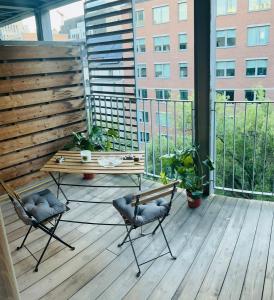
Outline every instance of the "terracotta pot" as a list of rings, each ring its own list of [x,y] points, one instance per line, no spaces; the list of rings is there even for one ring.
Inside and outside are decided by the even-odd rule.
[[[83,175],[83,179],[86,180],[91,180],[95,178],[95,174],[90,174],[84,173]]]
[[[192,193],[188,191],[187,192],[187,197],[188,207],[194,209],[194,208],[198,208],[201,204],[201,198],[195,198],[195,200],[192,196]]]

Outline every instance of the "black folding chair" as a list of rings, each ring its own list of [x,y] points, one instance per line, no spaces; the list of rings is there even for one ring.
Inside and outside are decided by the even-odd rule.
[[[72,250],[76,249],[65,242],[56,235],[55,236],[55,232],[59,223],[64,212],[70,209],[58,200],[52,192],[47,189],[27,196],[22,198],[5,183],[0,179],[0,183],[5,191],[8,195],[13,205],[18,216],[25,224],[30,226],[21,244],[17,249],[18,250],[24,246],[31,254],[37,262],[36,266],[34,270],[36,273],[38,270],[38,266],[39,266],[52,238],[54,238],[68,247]],[[50,236],[42,253],[39,259],[36,258],[24,244],[30,232],[33,227],[38,228]],[[45,225],[48,223],[52,226],[50,227]]]
[[[125,242],[130,242],[131,246],[138,269],[137,277],[139,277],[141,273],[140,266],[167,254],[171,255],[172,259],[176,259],[171,250],[163,228],[162,223],[169,214],[172,204],[178,182],[178,181],[161,187],[146,191],[128,195],[113,201],[113,205],[121,215],[126,225],[127,233],[125,237],[118,247],[121,247]],[[160,228],[169,251],[139,264],[136,254],[133,243],[134,240],[149,234],[154,235],[159,227]],[[155,228],[151,233],[143,234],[141,230],[141,235],[136,238],[131,239],[131,231],[154,221],[159,222]],[[168,202],[162,198],[170,195],[170,199]]]

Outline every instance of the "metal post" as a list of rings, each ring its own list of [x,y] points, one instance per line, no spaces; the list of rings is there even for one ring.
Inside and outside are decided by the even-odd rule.
[[[210,48],[211,4],[211,0],[195,0],[194,3],[194,66],[195,72],[194,72],[195,118],[195,143],[200,145],[199,152],[202,160],[210,155]],[[206,187],[204,191],[205,196],[209,194],[209,187]],[[209,180],[209,172],[208,170],[206,177],[205,181]]]
[[[35,13],[36,26],[37,34],[37,39],[40,41],[51,41],[53,40],[53,36],[52,34],[50,17],[49,10],[36,10]]]

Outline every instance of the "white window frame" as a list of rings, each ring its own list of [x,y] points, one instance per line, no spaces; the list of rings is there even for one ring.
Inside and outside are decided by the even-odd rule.
[[[142,143],[148,143],[150,140],[150,132],[146,131],[140,131],[139,136],[139,141]],[[147,140],[147,136],[148,134],[148,138]]]
[[[249,12],[258,11],[270,10],[272,7],[272,0],[268,0],[270,1],[270,6],[265,8],[262,8],[260,7],[256,9],[252,9],[251,6],[251,4],[252,0],[248,0],[248,10]],[[256,1],[261,3],[263,0],[258,0]]]
[[[236,75],[236,61],[233,59],[227,59],[223,60],[217,60],[216,63],[216,78],[234,78]],[[228,69],[227,67],[224,69],[225,71],[223,76],[217,76],[217,69],[218,71],[217,64],[220,63],[228,63],[230,62],[234,62],[234,75],[232,76],[227,76],[227,69]]]
[[[216,10],[217,16],[223,16],[227,15],[236,14],[237,12],[237,1],[242,1],[240,0],[233,0],[236,2],[235,5],[236,3],[235,7],[235,11],[229,12],[228,9],[229,9],[228,2],[230,1],[234,1],[232,0],[219,0],[221,1],[225,1],[225,12],[223,13],[218,13],[218,0],[217,1],[217,6]]]
[[[160,63],[155,63],[154,66],[154,77],[157,79],[170,79],[171,72],[170,71],[171,71],[170,64],[169,62],[162,62]],[[157,77],[156,74],[156,66],[157,66],[160,65],[162,66],[162,74],[164,75],[164,67],[165,65],[169,66],[169,76],[168,77],[164,76],[163,76]]]
[[[259,24],[257,25],[249,25],[247,28],[247,46],[249,47],[264,46],[269,45],[270,41],[270,29],[271,25],[269,24]],[[252,29],[258,28],[262,28],[263,27],[268,27],[268,39],[267,43],[263,44],[258,44],[257,41],[257,37],[256,40],[256,44],[252,45],[249,45],[249,30]]]
[[[137,77],[138,79],[142,79],[147,78],[147,67],[146,63],[141,63],[137,64]],[[144,67],[145,67],[146,71],[146,76],[142,77],[144,76],[138,76],[141,75],[141,68]]]
[[[162,52],[166,53],[164,52],[170,52],[170,47],[171,45],[170,40],[170,36],[166,34],[167,35],[161,35],[153,36],[153,46],[154,52],[160,53]],[[161,51],[160,49],[159,51],[155,49],[155,39],[164,38],[165,38],[168,37],[169,39],[169,50],[163,50],[163,45],[165,44],[163,44],[159,47],[161,47]]]
[[[152,20],[154,25],[165,24],[170,22],[170,8],[169,4],[163,4],[163,5],[152,7]],[[166,7],[168,7],[168,19],[167,21],[163,21],[161,20],[160,22],[155,22],[155,16],[154,14],[156,9],[161,9]],[[162,15],[161,18],[162,19]]]
[[[237,35],[236,32],[237,34],[236,28],[223,28],[225,29],[221,28],[223,29],[217,29],[216,32],[216,48],[219,49],[228,48],[232,48],[236,47],[236,39]],[[217,33],[219,32],[225,32],[225,46],[223,46],[217,47]],[[231,30],[235,31],[235,45],[231,46],[228,46],[227,43],[228,35],[228,31],[233,31]]]
[[[189,73],[189,67],[188,62],[182,61],[184,62],[179,62],[179,75],[180,79],[185,79],[189,77],[188,71]],[[185,64],[187,68],[187,76],[183,76],[182,78],[181,73],[181,65],[184,64]]]
[[[184,32],[180,33],[178,35],[178,41],[179,43],[178,42],[179,47],[179,51],[187,51],[188,47],[188,34]],[[180,43],[181,45],[180,40],[180,36],[181,36],[184,35],[186,36],[186,49],[180,49]]]
[[[163,88],[156,88],[155,91],[155,96],[156,100],[161,101],[169,101],[171,98],[171,89]],[[165,92],[165,91],[169,91],[169,93],[170,97],[168,98],[162,98],[164,99],[157,98],[157,91],[162,91],[163,93],[163,97]]]
[[[187,89],[180,89],[179,92],[179,97],[180,101],[188,101],[189,97],[189,90]],[[187,99],[181,99],[181,92],[187,92]]]
[[[138,54],[141,54],[146,52],[146,39],[143,37],[140,37],[136,38],[136,50]],[[138,41],[141,41],[139,40],[144,40],[145,51],[139,51],[139,46]]]
[[[251,78],[261,77],[263,78],[267,76],[268,74],[268,62],[269,62],[268,58],[264,57],[265,58],[247,58],[245,61],[245,73],[246,77]],[[250,61],[259,61],[262,60],[266,60],[266,74],[264,75],[258,75],[258,67],[256,64],[255,71],[255,75],[248,75],[246,74],[247,68],[247,62]]]
[[[140,110],[139,113],[138,121],[141,123],[149,123],[149,112],[145,110]],[[147,119],[146,117],[147,115]]]
[[[234,94],[234,99],[232,100],[227,100],[233,102],[235,101],[235,90],[233,89],[216,89],[216,94],[222,92],[223,91],[224,92],[224,96],[227,97],[227,92],[232,91]]]
[[[178,1],[178,17],[179,21],[186,21],[188,18],[188,5],[187,0],[182,0]],[[181,18],[180,13],[180,4],[185,4],[186,8],[186,11],[185,18]]]
[[[145,10],[143,9],[139,9],[135,11],[135,26],[138,27],[144,27],[145,21]],[[143,24],[138,24],[137,13],[138,13],[142,11],[143,13]]]

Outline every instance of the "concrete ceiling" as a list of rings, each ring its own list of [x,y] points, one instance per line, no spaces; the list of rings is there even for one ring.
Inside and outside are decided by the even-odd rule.
[[[23,19],[30,16],[34,15],[36,11],[40,10],[44,10],[56,8],[76,1],[78,0],[20,0],[0,0],[0,27],[10,24]]]

